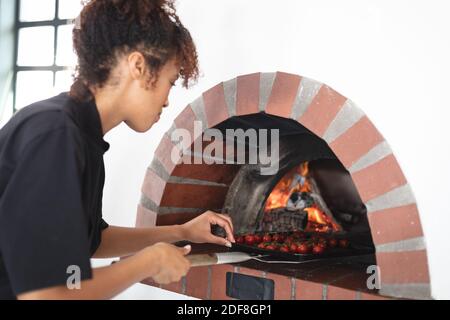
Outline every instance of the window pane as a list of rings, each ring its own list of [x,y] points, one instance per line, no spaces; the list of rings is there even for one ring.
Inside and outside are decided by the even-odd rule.
[[[25,22],[47,20],[53,20],[55,16],[55,0],[21,0],[20,3],[20,18],[19,16],[20,21]]]
[[[53,87],[53,73],[50,71],[24,71],[17,73],[16,100],[16,109],[22,108],[34,102],[42,100],[52,96],[54,92]]]
[[[78,16],[81,11],[82,7],[81,0],[60,0],[59,3],[59,10],[58,15],[59,19],[74,19]]]
[[[46,27],[39,27],[23,28],[19,30],[19,38],[18,59],[17,64],[20,66],[48,66],[53,65],[54,59],[54,27],[44,26]]]
[[[76,66],[77,58],[73,50],[72,37],[72,32],[74,25],[66,25],[58,27],[57,51],[56,64],[62,66]]]
[[[74,71],[72,70],[63,70],[65,71],[60,71],[56,72],[55,87],[55,93],[58,94],[62,92],[66,92],[69,91],[71,86],[73,82],[72,75]]]

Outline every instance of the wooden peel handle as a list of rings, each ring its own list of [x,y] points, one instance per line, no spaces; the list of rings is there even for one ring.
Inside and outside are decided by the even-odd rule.
[[[194,255],[189,255],[186,257],[190,262],[192,267],[207,266],[216,265],[218,261],[217,255],[213,254],[192,254]]]

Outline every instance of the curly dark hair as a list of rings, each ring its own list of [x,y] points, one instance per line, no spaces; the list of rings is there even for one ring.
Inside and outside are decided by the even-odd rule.
[[[73,42],[75,51],[78,57],[78,63],[74,77],[74,82],[70,91],[71,96],[81,101],[91,100],[93,97],[88,88],[92,86],[103,87],[109,78],[111,71],[117,65],[119,55],[138,51],[143,55],[149,68],[149,84],[154,84],[162,67],[171,59],[175,58],[180,67],[180,76],[183,81],[183,86],[187,88],[190,84],[198,78],[198,58],[196,48],[190,33],[182,24],[176,12],[173,0],[87,0],[78,20],[78,24],[73,31]]]

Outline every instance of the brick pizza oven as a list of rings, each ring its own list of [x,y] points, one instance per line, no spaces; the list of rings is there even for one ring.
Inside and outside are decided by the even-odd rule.
[[[161,288],[203,299],[259,298],[258,294],[252,297],[252,292],[236,293],[240,281],[263,287],[269,283],[273,291],[272,299],[382,299],[397,298],[430,299],[430,283],[426,248],[416,201],[409,185],[389,145],[367,116],[353,102],[326,85],[305,77],[281,72],[244,75],[220,84],[209,90],[183,110],[170,129],[163,137],[145,177],[142,189],[142,199],[137,212],[136,227],[151,227],[157,225],[181,224],[208,210],[226,212],[224,206],[231,191],[238,194],[235,181],[244,165],[228,154],[229,148],[223,150],[223,164],[194,163],[195,158],[202,156],[193,152],[193,145],[175,144],[170,140],[174,129],[186,129],[197,139],[201,139],[203,134],[194,131],[194,121],[201,121],[204,129],[219,128],[230,123],[250,123],[260,115],[274,120],[270,126],[298,125],[299,129],[308,131],[311,137],[322,143],[347,175],[360,202],[369,237],[374,249],[372,254],[350,259],[332,259],[302,264],[266,264],[254,261],[232,265],[222,265],[192,268],[189,274],[181,281]],[[379,267],[377,275],[380,286],[376,289],[367,288],[368,267],[375,264]],[[193,247],[196,252],[216,252],[226,249],[209,245]],[[239,212],[229,212],[233,219],[239,220]],[[150,279],[144,282],[150,285],[155,285]],[[202,142],[202,151],[209,145]],[[178,161],[172,161],[175,154]]]

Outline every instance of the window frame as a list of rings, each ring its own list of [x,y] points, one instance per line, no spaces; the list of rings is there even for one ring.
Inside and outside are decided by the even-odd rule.
[[[55,14],[53,20],[44,20],[28,22],[20,21],[20,12],[21,0],[15,0],[16,4],[15,11],[15,18],[14,35],[15,39],[14,48],[14,59],[13,82],[13,115],[18,111],[16,103],[17,101],[17,73],[23,71],[51,71],[53,74],[53,86],[56,86],[56,73],[60,71],[70,70],[73,66],[62,66],[56,64],[58,45],[58,30],[60,26],[69,25],[74,23],[74,19],[58,19],[59,12],[60,0],[55,0]],[[49,26],[54,27],[54,37],[53,64],[50,66],[18,66],[19,42],[19,31],[24,28],[36,27],[40,27],[43,26]]]

